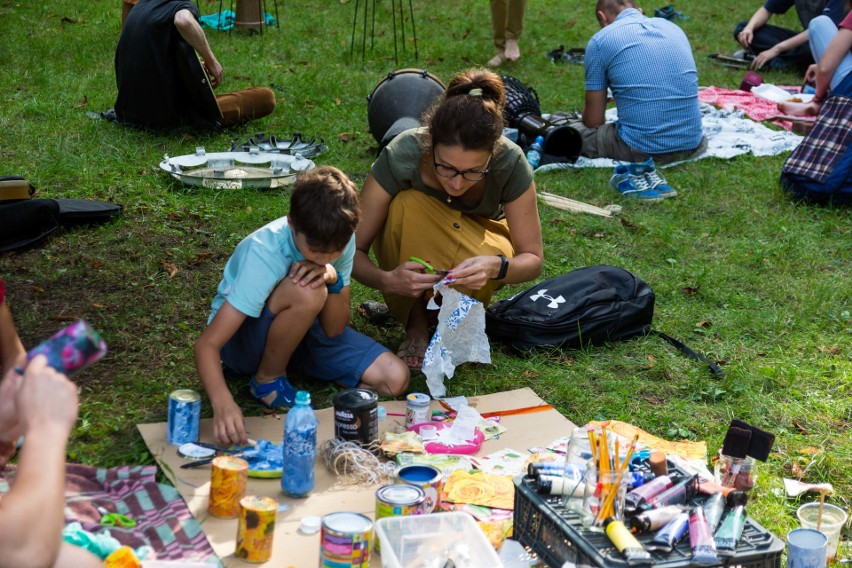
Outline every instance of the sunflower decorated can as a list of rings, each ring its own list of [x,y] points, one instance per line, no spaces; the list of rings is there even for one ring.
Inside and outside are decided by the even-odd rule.
[[[240,515],[237,531],[235,556],[245,561],[262,563],[267,561],[271,558],[278,503],[272,498],[260,496],[246,496],[240,500]]]
[[[240,501],[245,494],[248,474],[248,464],[246,460],[232,456],[220,456],[213,459],[212,464],[211,482],[208,509],[210,515],[223,518],[236,518],[240,516]]]

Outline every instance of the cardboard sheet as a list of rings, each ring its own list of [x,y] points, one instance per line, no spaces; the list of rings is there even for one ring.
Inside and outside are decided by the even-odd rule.
[[[278,513],[272,559],[264,565],[280,567],[314,568],[318,565],[320,534],[307,536],[297,531],[302,517],[342,511],[357,512],[374,518],[376,486],[348,486],[338,484],[319,459],[316,465],[316,488],[306,499],[289,499],[282,494],[279,479],[249,479],[247,494],[270,496],[280,503],[289,505],[290,509]],[[193,469],[179,469],[185,460],[177,455],[176,447],[166,443],[167,423],[137,425],[149,449],[166,475],[186,501],[190,510],[200,523],[210,543],[226,567],[258,566],[234,557],[237,519],[220,519],[208,516],[207,509],[211,469],[208,465]],[[575,425],[552,408],[543,411],[502,417],[501,423],[509,429],[500,438],[486,441],[477,455],[486,455],[507,447],[521,452],[535,446],[544,446],[557,438],[570,435]],[[525,388],[513,391],[467,398],[480,413],[515,409],[546,404],[531,389]],[[270,440],[280,444],[283,435],[284,415],[245,418],[250,438]],[[319,421],[318,446],[334,436],[333,408],[325,408],[316,412]],[[405,422],[403,417],[389,416],[379,424],[380,433],[400,427]],[[200,441],[213,442],[211,419],[201,420]],[[405,400],[380,402],[391,414],[405,411]],[[374,554],[371,565],[381,566],[378,556]],[[439,409],[438,403],[432,401],[431,410]]]

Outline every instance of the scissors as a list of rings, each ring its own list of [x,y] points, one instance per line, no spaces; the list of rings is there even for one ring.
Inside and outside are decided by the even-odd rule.
[[[125,528],[132,528],[136,526],[136,521],[130,517],[117,513],[111,513],[102,507],[97,507],[97,509],[102,515],[100,525],[113,527],[118,526]]]
[[[412,256],[407,260],[419,263],[423,266],[427,273],[445,276],[449,274],[449,270],[439,270],[434,268],[431,264],[424,260],[414,256]]]

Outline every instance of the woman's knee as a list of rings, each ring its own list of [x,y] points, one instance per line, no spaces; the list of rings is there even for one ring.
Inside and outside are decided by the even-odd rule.
[[[361,383],[382,395],[397,397],[405,393],[408,387],[410,379],[410,371],[403,361],[391,352],[384,352],[370,365],[361,377]]]

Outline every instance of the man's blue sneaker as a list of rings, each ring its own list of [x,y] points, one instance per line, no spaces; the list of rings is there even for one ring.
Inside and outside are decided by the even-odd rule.
[[[675,197],[677,194],[676,190],[670,185],[667,182],[664,176],[657,171],[653,164],[652,158],[649,158],[650,164],[650,169],[645,172],[645,177],[652,189],[658,193],[661,197],[666,198]],[[643,163],[647,164],[648,162]]]
[[[249,388],[251,396],[260,403],[270,410],[292,407],[295,403],[297,390],[291,385],[286,376],[283,375],[268,383],[258,384],[254,375],[249,379]]]
[[[647,167],[645,163],[618,164],[610,181],[610,185],[619,191],[622,195],[645,202],[655,202],[663,200],[662,195],[652,188],[650,183],[646,177]]]

